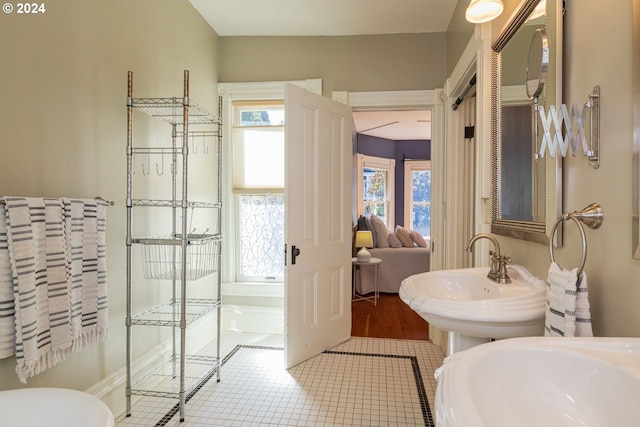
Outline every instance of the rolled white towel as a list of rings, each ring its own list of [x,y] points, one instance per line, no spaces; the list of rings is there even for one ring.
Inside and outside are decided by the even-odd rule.
[[[577,269],[567,270],[555,263],[551,263],[548,271],[547,286],[547,308],[545,322],[545,336],[560,336],[571,337],[576,336],[589,337],[594,335],[592,333],[590,311],[588,298],[586,272],[582,271],[578,282]]]

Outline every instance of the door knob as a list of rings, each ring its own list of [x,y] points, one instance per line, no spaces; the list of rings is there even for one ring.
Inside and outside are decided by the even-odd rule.
[[[300,249],[293,245],[291,251],[292,252],[291,255],[292,256],[291,261],[292,265],[295,265],[296,261],[296,257],[300,255],[301,252]]]

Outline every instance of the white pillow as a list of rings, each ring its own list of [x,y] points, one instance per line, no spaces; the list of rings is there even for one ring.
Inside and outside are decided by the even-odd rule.
[[[414,247],[415,245],[413,240],[410,234],[409,230],[397,224],[396,229],[396,234],[399,239],[404,247]]]
[[[403,245],[399,238],[398,238],[396,234],[392,233],[389,233],[388,238],[389,244],[391,248],[399,248],[403,247]]]
[[[386,226],[386,225],[380,218],[373,214],[369,217],[374,231],[375,241],[374,243],[376,248],[388,248],[389,244],[388,237],[389,231]]]
[[[426,241],[420,233],[414,230],[410,230],[410,236],[417,246],[422,247],[427,247]]]

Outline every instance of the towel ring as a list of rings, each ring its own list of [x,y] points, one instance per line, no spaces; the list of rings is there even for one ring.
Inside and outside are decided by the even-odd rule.
[[[581,223],[573,214],[569,213],[563,213],[556,221],[551,231],[551,237],[549,246],[550,254],[551,261],[555,263],[555,259],[553,249],[553,241],[557,227],[561,221],[571,219],[578,225],[579,230],[581,234],[582,244],[582,256],[579,269],[578,267],[577,277],[580,277],[586,263],[587,247],[586,235],[583,227]]]
[[[580,266],[577,273],[578,278],[579,278],[585,266],[587,253],[587,244],[586,235],[582,223],[593,229],[597,229],[602,223],[604,215],[601,206],[595,202],[580,211],[575,211],[571,213],[567,212],[563,213],[556,221],[551,229],[549,247],[551,261],[555,263],[555,258],[553,250],[553,243],[557,227],[564,220],[572,219],[577,225],[581,234],[582,246],[582,256]]]

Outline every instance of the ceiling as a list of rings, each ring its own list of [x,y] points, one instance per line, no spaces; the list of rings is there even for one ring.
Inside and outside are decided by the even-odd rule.
[[[446,32],[458,0],[252,0],[189,0],[219,36],[340,36],[409,33]],[[356,132],[392,140],[422,140],[431,138],[431,111],[354,112]]]
[[[446,32],[458,0],[267,0],[189,0],[219,36],[310,36],[314,35],[333,36],[408,33]]]
[[[353,113],[354,122],[357,133],[397,141],[400,140],[422,140],[431,139],[431,110],[415,111],[357,111]]]

